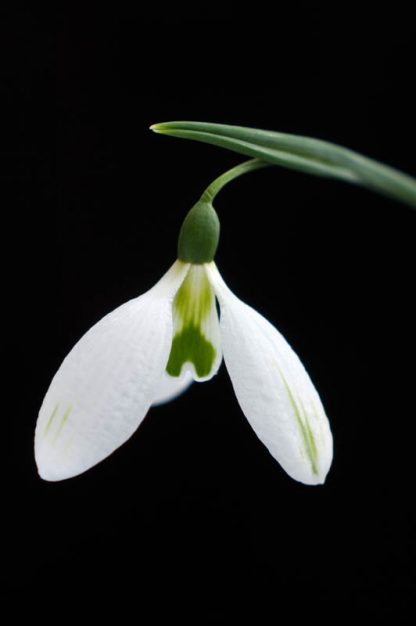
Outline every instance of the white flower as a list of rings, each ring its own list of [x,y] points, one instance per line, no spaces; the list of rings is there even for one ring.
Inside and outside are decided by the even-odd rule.
[[[306,484],[323,483],[332,461],[332,437],[326,416],[318,394],[299,359],[279,332],[257,312],[237,298],[224,283],[214,262],[192,263],[177,260],[157,284],[143,295],[124,304],[103,318],[85,334],[66,357],[52,381],[43,402],[36,427],[35,454],[40,477],[50,481],[63,480],[84,472],[111,454],[135,432],[151,406],[171,399],[180,393],[194,380],[201,381],[210,380],[218,370],[223,356],[240,406],[256,434],[290,476]],[[219,301],[221,316],[219,321],[215,298]]]

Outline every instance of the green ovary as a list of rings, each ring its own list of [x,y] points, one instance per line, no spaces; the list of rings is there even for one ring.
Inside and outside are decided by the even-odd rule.
[[[169,375],[177,377],[181,374],[182,367],[187,361],[194,365],[197,375],[201,378],[208,375],[214,363],[216,353],[214,348],[210,342],[206,339],[195,325],[190,325],[182,330],[179,334],[174,337],[168,363],[166,369]]]

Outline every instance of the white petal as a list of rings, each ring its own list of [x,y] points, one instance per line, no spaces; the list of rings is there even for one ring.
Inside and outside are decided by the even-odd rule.
[[[172,301],[189,268],[188,264],[177,261],[156,285],[143,295],[124,304],[103,318],[85,334],[66,357],[52,381],[43,402],[37,422],[35,440],[35,455],[40,477],[53,482],[80,474],[108,456],[134,433],[145,416],[156,393],[156,389],[166,365],[172,340]]]
[[[171,401],[186,391],[193,381],[192,372],[186,371],[179,377],[173,377],[169,375],[164,371],[161,377],[156,391],[156,395],[152,401],[152,406],[160,405]]]
[[[323,484],[332,460],[332,437],[323,406],[316,390],[298,357],[280,333],[262,316],[235,296],[224,283],[214,263],[207,265],[207,271],[220,303],[222,342],[224,358],[238,401],[251,426],[272,455],[293,478],[306,484]]]
[[[207,277],[205,265],[191,265],[187,275],[176,295],[173,304],[173,319],[174,325],[172,347],[167,366],[167,373],[174,377],[180,376],[188,370],[196,381],[206,381],[213,377],[217,372],[222,360],[219,322],[214,291]]]

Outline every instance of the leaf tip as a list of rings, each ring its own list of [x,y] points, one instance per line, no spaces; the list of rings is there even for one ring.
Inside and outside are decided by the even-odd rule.
[[[156,133],[162,133],[166,132],[166,130],[164,126],[164,124],[153,124],[148,128],[152,131]]]

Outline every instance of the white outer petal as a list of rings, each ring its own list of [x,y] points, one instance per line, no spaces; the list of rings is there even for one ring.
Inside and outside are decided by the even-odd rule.
[[[173,377],[169,375],[164,371],[161,377],[154,397],[152,401],[152,406],[160,405],[171,401],[186,391],[193,381],[193,377],[191,371],[186,371],[179,377]]]
[[[40,476],[46,480],[53,481],[65,479],[82,473],[108,456],[132,435],[146,415],[167,362],[172,338],[172,301],[189,268],[188,264],[177,261],[153,288],[141,296],[122,305],[99,321],[77,343],[64,360],[52,381],[44,399],[37,422],[35,438],[35,456]]]
[[[223,356],[239,403],[251,426],[272,455],[293,478],[306,484],[316,484],[323,483],[332,461],[332,437],[326,415],[318,394],[300,360],[280,333],[262,316],[235,296],[225,284],[213,262],[207,266],[207,271],[220,303]],[[299,406],[313,436],[317,454],[314,468],[294,408],[293,399]]]

